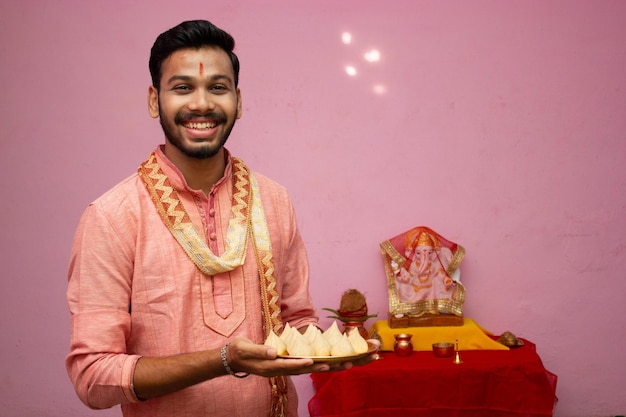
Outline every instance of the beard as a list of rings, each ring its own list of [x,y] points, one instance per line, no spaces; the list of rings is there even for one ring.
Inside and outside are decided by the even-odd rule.
[[[226,116],[220,113],[213,112],[202,115],[216,121],[221,125],[226,125],[226,130],[215,146],[208,143],[200,144],[197,146],[188,146],[176,132],[175,127],[198,115],[191,114],[177,113],[174,119],[173,125],[163,121],[165,120],[159,106],[159,122],[168,141],[185,155],[191,158],[198,159],[207,159],[217,155],[219,151],[223,148],[226,143],[235,123],[235,119],[229,127],[227,124],[228,121]]]

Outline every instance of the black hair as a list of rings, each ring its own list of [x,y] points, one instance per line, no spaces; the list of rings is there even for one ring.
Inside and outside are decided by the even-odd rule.
[[[180,49],[193,48],[198,49],[207,46],[213,46],[218,47],[223,50],[229,55],[233,69],[235,86],[238,86],[239,70],[239,62],[238,58],[234,52],[235,42],[233,37],[229,34],[206,20],[195,20],[183,22],[159,35],[152,46],[149,62],[149,68],[152,80],[152,85],[158,90],[160,89],[161,69],[162,63],[166,59],[173,53]]]

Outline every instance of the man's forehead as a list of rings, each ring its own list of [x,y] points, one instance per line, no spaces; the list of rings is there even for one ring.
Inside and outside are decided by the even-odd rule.
[[[162,64],[162,69],[180,67],[189,67],[198,68],[201,62],[203,68],[213,67],[227,69],[233,73],[232,64],[228,55],[225,51],[217,47],[203,47],[199,48],[186,48],[175,51],[166,58]]]

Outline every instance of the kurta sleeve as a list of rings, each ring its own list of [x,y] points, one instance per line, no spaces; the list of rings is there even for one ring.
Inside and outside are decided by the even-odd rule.
[[[118,404],[138,401],[132,386],[134,368],[139,356],[126,354],[126,341],[130,333],[130,298],[133,269],[132,240],[132,225],[125,228],[115,227],[99,206],[91,204],[87,209],[80,220],[74,239],[69,266],[67,295],[71,318],[71,337],[70,352],[66,359],[67,371],[79,397],[89,408],[107,408]]]

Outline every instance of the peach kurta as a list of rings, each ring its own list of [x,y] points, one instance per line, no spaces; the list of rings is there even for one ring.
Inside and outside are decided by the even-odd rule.
[[[270,386],[267,379],[252,375],[243,380],[228,376],[216,378],[172,394],[140,402],[133,393],[132,378],[135,365],[140,356],[165,356],[188,352],[219,348],[233,337],[244,336],[260,344],[264,340],[258,270],[252,242],[248,248],[244,266],[212,277],[204,275],[189,259],[162,221],[141,179],[135,173],[89,205],[81,219],[74,240],[69,271],[68,300],[71,313],[72,336],[70,353],[67,358],[68,373],[80,398],[91,408],[106,408],[120,403],[125,416],[229,416],[264,416],[269,414]],[[254,173],[258,183],[270,233],[283,321],[298,328],[318,320],[308,292],[308,262],[289,196],[284,188],[261,174]],[[232,190],[230,158],[224,177],[213,188],[207,198],[202,192],[189,189],[179,171],[167,160],[161,149],[157,149],[157,159],[180,197],[196,228],[203,234],[212,250],[218,254],[224,251],[224,241],[230,216]],[[296,416],[297,404],[294,388],[290,382],[290,415]]]

